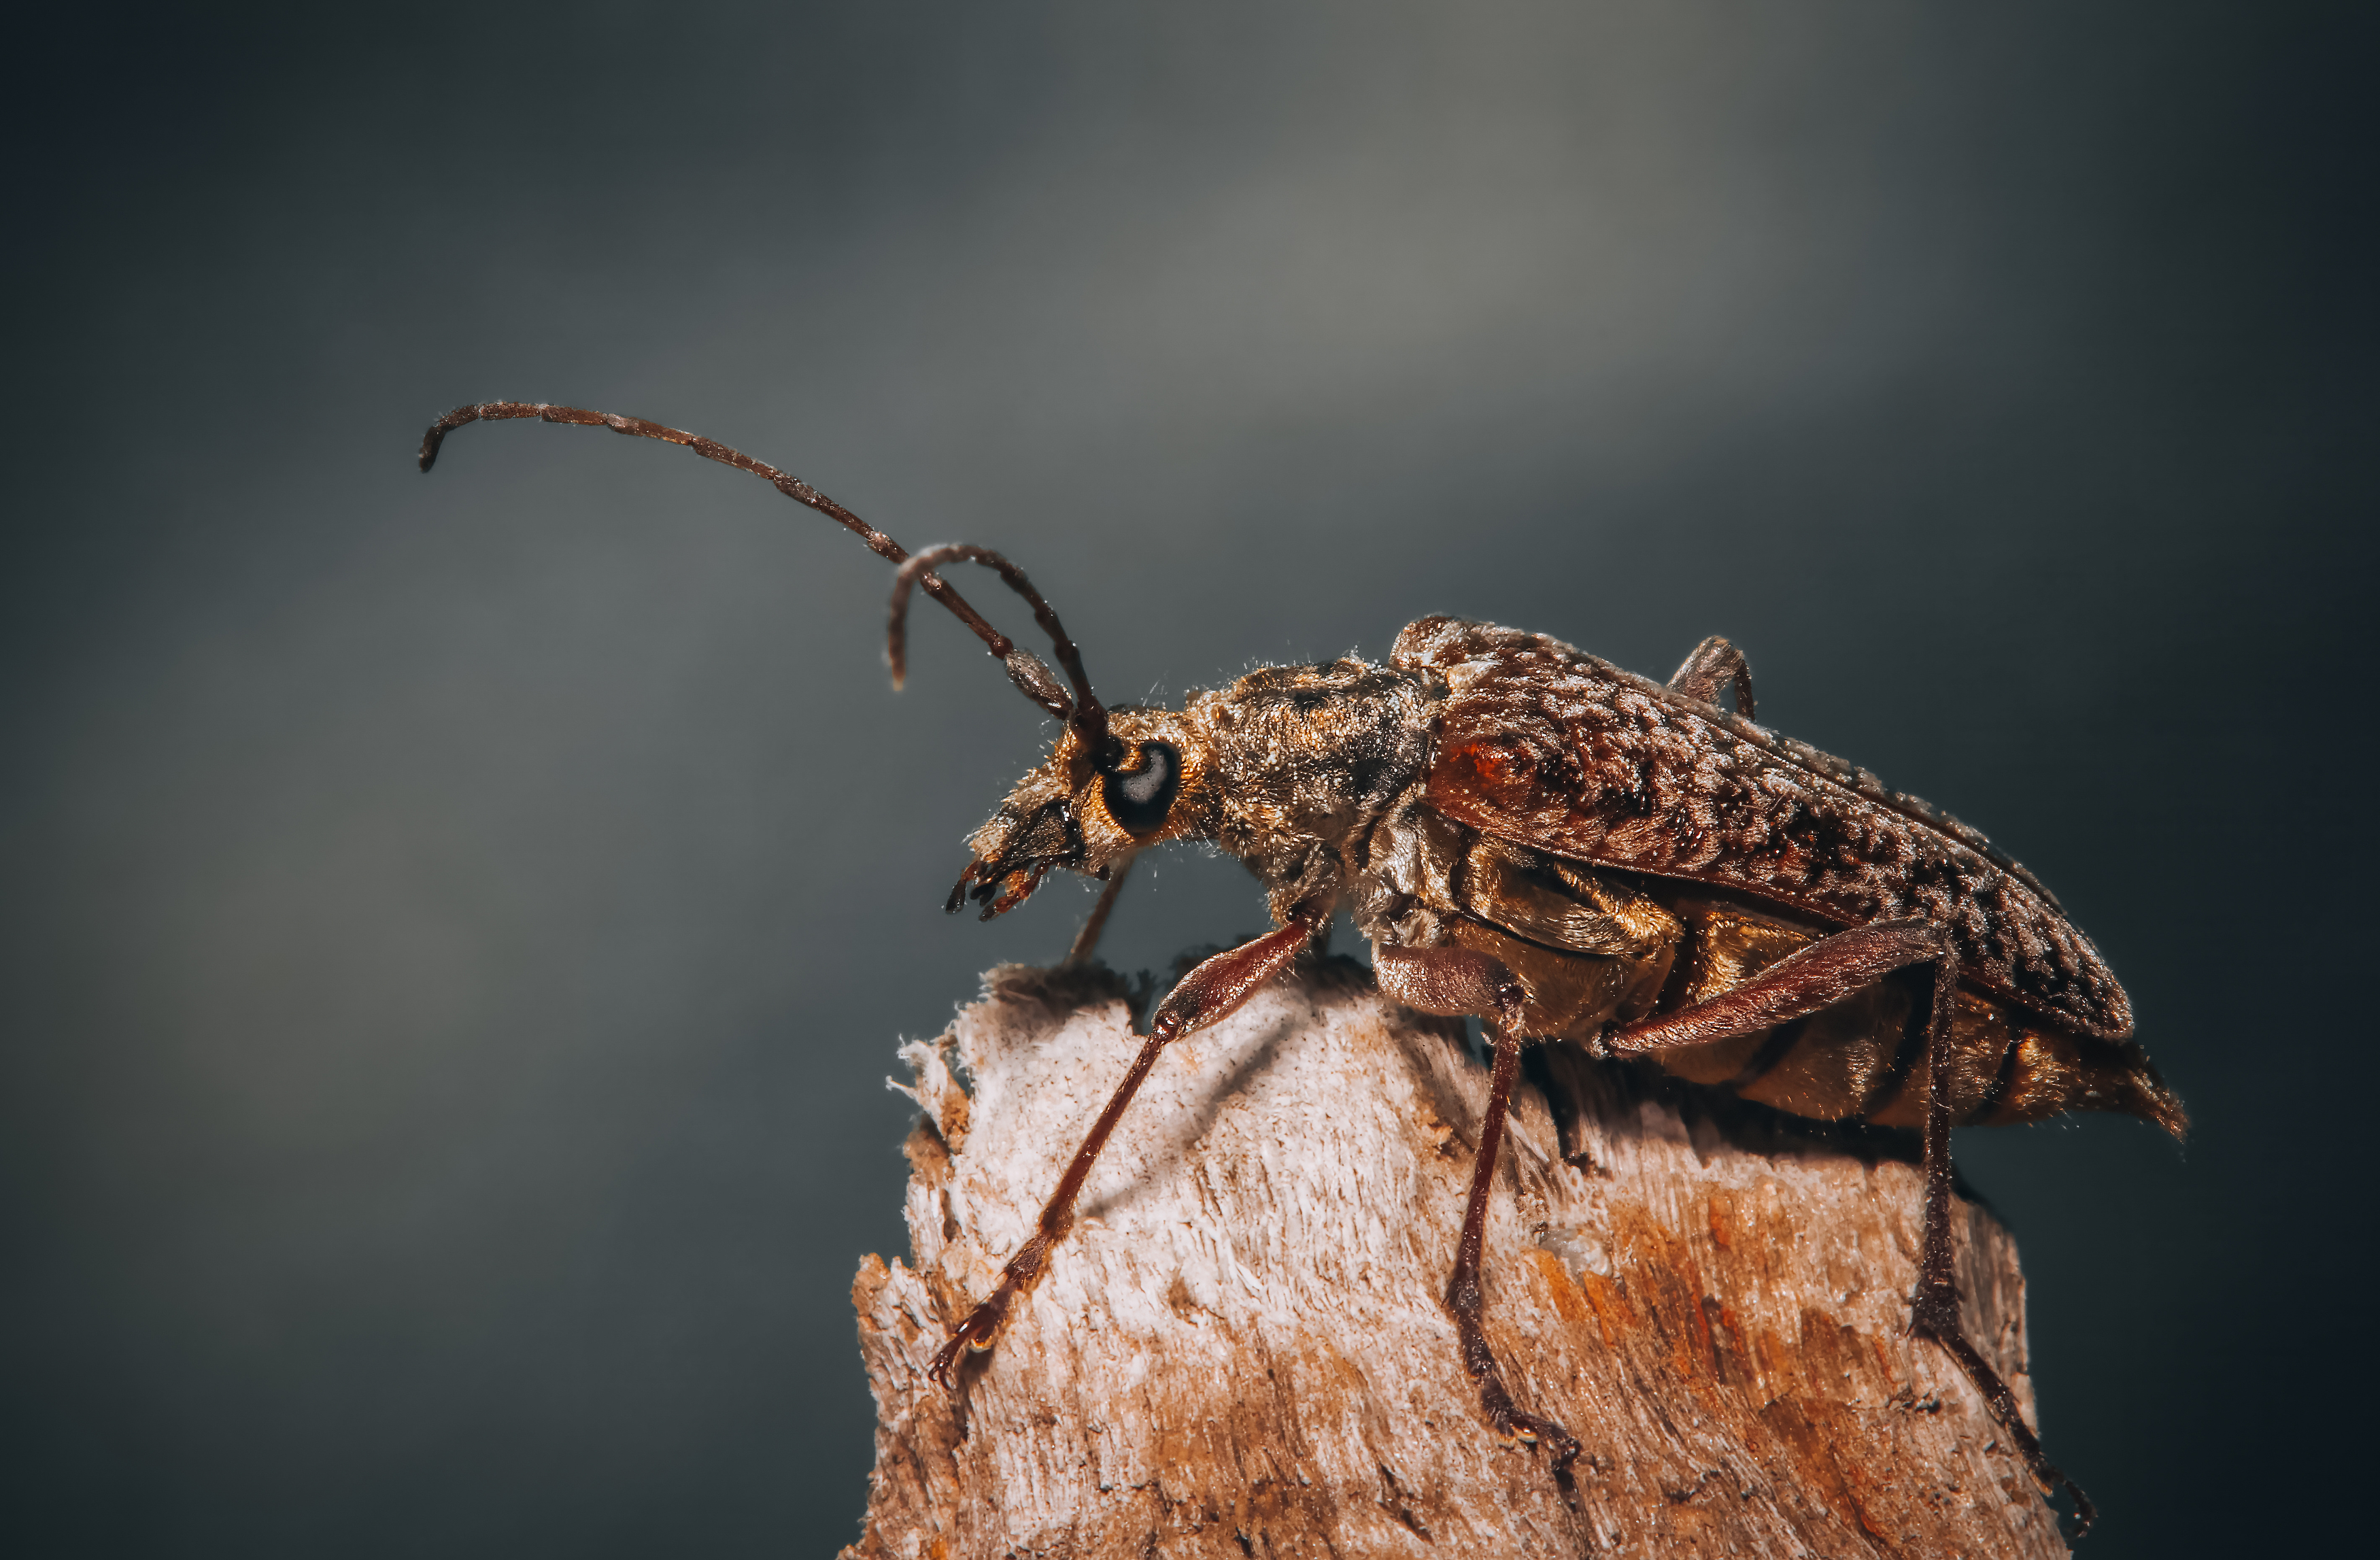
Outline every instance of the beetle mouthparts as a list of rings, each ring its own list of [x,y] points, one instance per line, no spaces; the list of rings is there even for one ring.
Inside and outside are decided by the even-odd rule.
[[[945,913],[957,913],[969,898],[984,905],[978,919],[987,921],[1014,908],[1034,893],[1049,871],[1059,863],[1045,858],[1027,860],[1002,870],[1000,864],[974,861],[962,873],[945,903]]]

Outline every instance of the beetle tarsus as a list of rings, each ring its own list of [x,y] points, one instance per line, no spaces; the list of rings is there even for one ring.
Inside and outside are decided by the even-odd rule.
[[[1016,1281],[1013,1272],[1005,1274],[992,1296],[977,1306],[933,1357],[928,1370],[929,1378],[946,1390],[956,1390],[951,1373],[964,1357],[990,1351],[1011,1299],[1026,1286]]]

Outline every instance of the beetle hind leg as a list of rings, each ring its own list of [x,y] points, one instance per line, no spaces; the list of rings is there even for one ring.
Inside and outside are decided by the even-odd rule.
[[[1954,1268],[1952,1160],[1950,1153],[1953,998],[1957,963],[1947,950],[1936,968],[1933,1009],[1928,1035],[1928,1079],[1924,1152],[1925,1202],[1918,1280],[1912,1300],[1912,1330],[1942,1348],[1957,1363],[2010,1437],[2046,1497],[2062,1490],[2072,1499],[2070,1522],[2060,1514],[2068,1537],[2080,1540],[2095,1520],[2095,1507],[2080,1486],[2050,1462],[2002,1377],[1966,1336],[1960,1319]]]
[[[1935,986],[1927,1033],[1928,1076],[1924,1137],[1925,1218],[1917,1284],[1912,1298],[1912,1330],[1948,1352],[1979,1394],[2046,1495],[2063,1489],[2073,1501],[2071,1538],[2087,1531],[2096,1514],[2086,1494],[2047,1459],[2004,1380],[1965,1335],[1960,1322],[1954,1264],[1950,1088],[1956,1069],[1954,1038],[1958,958],[1946,932],[1934,922],[1916,918],[1874,922],[1828,935],[1794,952],[1731,989],[1680,1009],[1622,1026],[1607,1036],[1606,1045],[1615,1055],[1641,1054],[1732,1038],[1820,1011],[1852,996],[1895,969],[1932,965]]]

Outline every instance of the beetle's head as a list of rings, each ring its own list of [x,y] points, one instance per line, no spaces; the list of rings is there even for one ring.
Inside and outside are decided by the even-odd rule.
[[[1023,779],[991,820],[968,838],[975,856],[953,889],[945,908],[954,913],[970,898],[981,905],[985,920],[1022,904],[1051,871],[1062,868],[1104,881],[1142,848],[1163,840],[1205,835],[1211,762],[1208,746],[1182,713],[1133,707],[1110,711],[1093,694],[1080,654],[1048,604],[1014,564],[989,549],[955,543],[909,556],[895,576],[886,652],[897,688],[905,675],[905,622],[909,591],[922,585],[977,629],[1020,692],[1065,724],[1048,759]],[[1032,606],[1037,621],[1050,640],[1066,680],[959,603],[931,569],[955,560],[990,567]]]
[[[1108,741],[1098,753],[1072,724],[1062,733],[1048,760],[1025,776],[990,820],[968,837],[975,857],[954,885],[945,908],[955,913],[970,898],[980,906],[986,920],[1022,903],[1052,870],[1064,868],[1102,881],[1148,845],[1203,835],[1212,769],[1208,746],[1182,713],[1125,707],[1109,712]]]

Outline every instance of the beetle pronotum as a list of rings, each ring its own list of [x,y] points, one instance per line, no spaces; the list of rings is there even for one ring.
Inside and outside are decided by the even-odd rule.
[[[755,475],[846,527],[895,566],[887,659],[902,680],[907,595],[920,587],[975,631],[1029,700],[1064,723],[1050,754],[968,840],[973,852],[946,905],[1004,913],[1062,867],[1108,884],[1071,957],[1087,957],[1134,857],[1164,841],[1207,841],[1240,859],[1266,887],[1276,929],[1191,969],[1156,1009],[1143,1045],[991,1293],[957,1324],[931,1367],[943,1384],[962,1353],[990,1347],[1010,1308],[1043,1274],[1094,1163],[1166,1044],[1228,1014],[1288,965],[1343,905],[1370,941],[1382,992],[1426,1013],[1479,1017],[1494,1049],[1488,1100],[1445,1303],[1487,1417],[1499,1433],[1545,1445],[1560,1478],[1581,1449],[1562,1425],[1516,1406],[1481,1329],[1483,1229],[1522,1044],[1572,1042],[1600,1057],[1645,1057],[1670,1073],[1803,1116],[1914,1128],[1923,1134],[1925,1210],[1911,1324],[1959,1363],[2044,1488],[2072,1493],[2078,1536],[2094,1517],[2090,1501],[2047,1461],[2006,1384],[1961,1331],[1952,1272],[1950,1127],[2101,1109],[2141,1115],[2180,1136],[2186,1117],[2135,1042],[2126,993],[2047,889],[1974,831],[1857,768],[1757,725],[1748,664],[1726,640],[1706,639],[1666,685],[1644,680],[1544,636],[1433,616],[1406,627],[1384,666],[1354,660],[1259,670],[1174,710],[1102,705],[1059,617],[1014,563],[981,546],[942,546],[915,555],[797,478],[711,441],[633,418],[542,404],[499,402],[457,408],[429,429],[419,459],[427,472],[445,434],[474,420],[532,418],[664,440]],[[1065,678],[989,624],[934,570],[954,561],[990,567],[1030,605]]]

